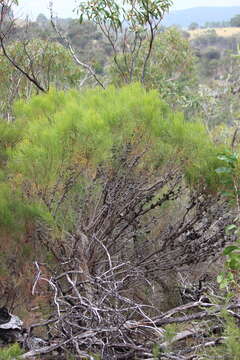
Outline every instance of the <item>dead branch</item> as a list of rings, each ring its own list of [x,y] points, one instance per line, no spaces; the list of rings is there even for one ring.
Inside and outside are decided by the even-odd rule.
[[[57,24],[56,20],[54,20],[53,9],[53,4],[54,3],[50,2],[50,11],[51,23],[53,28],[58,35],[62,42],[66,47],[69,51],[69,52],[76,63],[77,64],[83,68],[93,77],[97,84],[101,86],[104,90],[105,88],[105,87],[98,77],[93,69],[89,64],[82,62],[76,54],[75,50],[74,50],[72,45],[67,37],[63,35],[63,34],[58,27]],[[81,83],[83,86],[84,82],[88,79],[88,76],[85,76]]]
[[[51,294],[51,315],[42,324],[43,328],[47,326],[49,335],[53,342],[58,344],[59,351],[67,351],[74,355],[83,352],[101,354],[101,359],[130,358],[136,354],[138,359],[151,358],[152,346],[157,343],[167,349],[167,344],[164,340],[164,325],[210,321],[217,322],[223,308],[232,316],[238,319],[240,304],[233,304],[227,308],[205,301],[208,297],[200,287],[193,297],[194,301],[161,313],[161,304],[154,303],[155,289],[159,284],[168,290],[168,283],[160,283],[161,275],[167,270],[180,268],[184,264],[191,265],[218,252],[226,240],[224,228],[231,218],[221,197],[210,194],[203,195],[201,188],[196,190],[188,189],[182,177],[181,170],[174,164],[169,164],[168,170],[160,174],[142,172],[140,165],[144,158],[145,152],[136,156],[131,145],[127,144],[123,152],[116,152],[115,159],[117,166],[111,169],[100,166],[92,182],[90,182],[83,197],[78,197],[74,205],[77,210],[76,227],[71,231],[64,231],[60,239],[55,239],[49,230],[45,235],[44,242],[53,252],[58,260],[57,268],[45,270],[44,266],[36,262],[37,273],[33,287],[34,293],[39,285],[45,286]],[[161,208],[181,200],[188,193],[188,199],[181,211],[181,217],[170,219],[172,224],[163,222]],[[183,342],[191,334],[187,332],[179,332],[171,345]],[[51,207],[54,211],[58,199],[53,199]],[[195,336],[202,331],[200,326],[195,329]],[[169,358],[176,355],[169,353]],[[208,333],[204,341],[209,339]],[[65,196],[70,197],[71,191]]]

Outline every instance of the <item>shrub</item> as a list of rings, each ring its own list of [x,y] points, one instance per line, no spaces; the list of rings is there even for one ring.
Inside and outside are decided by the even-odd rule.
[[[8,347],[0,349],[0,360],[9,360],[18,359],[21,354],[23,353],[18,344],[15,344]]]

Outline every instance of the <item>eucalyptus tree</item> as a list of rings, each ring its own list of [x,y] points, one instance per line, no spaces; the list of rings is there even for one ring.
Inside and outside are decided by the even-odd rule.
[[[141,71],[138,80],[145,83],[147,69],[153,48],[154,41],[162,20],[165,14],[169,9],[172,4],[172,0],[125,0],[121,1],[111,0],[100,0],[90,1],[80,2],[76,9],[81,22],[86,18],[95,23],[99,27],[111,46],[114,56],[114,60],[117,70],[126,83],[133,81],[135,68],[140,57],[142,56],[141,49],[143,45],[147,47],[141,67]],[[124,58],[124,67],[121,62],[120,58]]]
[[[80,88],[83,72],[74,62],[66,49],[56,42],[35,39],[33,40],[15,41],[5,46],[5,50],[14,63],[23,70],[19,71],[8,59],[0,48],[0,76],[1,80],[0,87],[2,95],[0,99],[0,112],[1,116],[9,120],[12,118],[12,107],[15,101],[20,98],[28,99],[33,95],[39,93],[39,88],[25,76],[24,72],[35,77],[39,83],[41,83],[46,92],[49,90],[50,86],[54,86],[58,89],[65,89],[71,87]]]
[[[194,91],[197,87],[197,73],[196,58],[188,40],[184,38],[180,31],[175,28],[170,28],[157,34],[155,40],[148,66],[146,70],[144,84],[147,89],[157,89],[163,99],[167,101],[174,109],[179,108],[184,111],[190,112],[194,106]],[[135,82],[141,77],[141,73],[146,55],[148,50],[148,41],[144,41],[140,50],[138,59],[134,60],[136,65],[132,73],[132,78]],[[113,59],[111,63],[108,67],[107,72],[110,82],[117,86],[122,86],[126,80],[119,71]],[[125,74],[128,70],[125,57],[119,55],[118,61]],[[131,56],[126,54],[128,62]]]
[[[15,60],[9,53],[7,49],[7,44],[14,29],[16,25],[16,21],[12,15],[12,8],[16,5],[18,5],[18,0],[5,0],[1,2],[0,15],[0,46],[2,53],[9,63],[21,73],[42,92],[45,92],[46,90],[37,78],[36,74],[32,72],[28,72],[19,64]]]

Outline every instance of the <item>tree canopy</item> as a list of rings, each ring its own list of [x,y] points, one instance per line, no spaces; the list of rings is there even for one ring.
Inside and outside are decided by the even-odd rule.
[[[240,27],[240,14],[239,14],[235,16],[230,20],[231,27],[232,26]]]

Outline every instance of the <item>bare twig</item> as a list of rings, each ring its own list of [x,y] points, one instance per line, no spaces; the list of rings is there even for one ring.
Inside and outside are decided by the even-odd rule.
[[[56,21],[54,21],[53,9],[53,5],[51,1],[50,3],[50,7],[51,23],[54,30],[55,30],[59,37],[65,45],[69,51],[69,52],[76,63],[86,70],[104,90],[106,88],[97,76],[95,72],[89,64],[82,62],[76,54],[76,53],[71,44],[68,38],[62,34],[57,25]],[[85,84],[84,83],[88,78],[86,75],[85,78],[81,80],[81,85]]]

